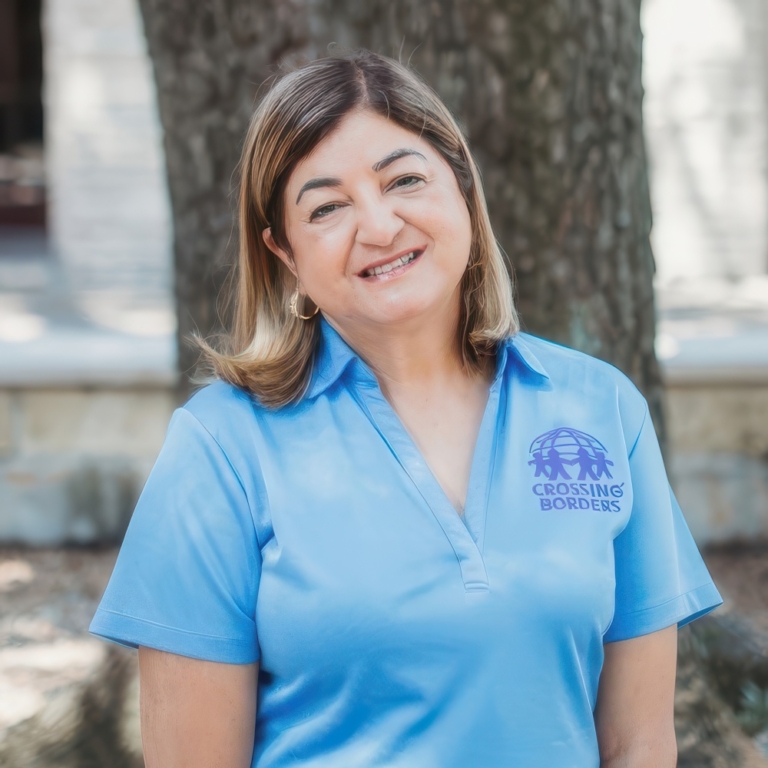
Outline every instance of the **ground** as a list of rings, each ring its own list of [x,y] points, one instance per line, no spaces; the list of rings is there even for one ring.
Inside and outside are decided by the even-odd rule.
[[[768,638],[768,539],[757,542],[746,542],[711,548],[705,552],[706,561],[712,576],[726,599],[732,601],[737,612],[748,616],[755,627]]]

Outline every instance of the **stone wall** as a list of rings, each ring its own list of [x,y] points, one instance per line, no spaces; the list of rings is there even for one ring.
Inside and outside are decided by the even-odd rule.
[[[0,389],[0,542],[21,542],[34,545],[45,545],[73,542],[116,541],[123,533],[144,482],[162,444],[174,404],[172,390],[166,387],[124,388],[74,388],[44,388]]]
[[[162,444],[175,401],[171,386],[117,387],[84,387],[0,388],[0,542],[21,542],[36,545],[119,540],[144,482]],[[680,504],[699,544],[768,534],[768,384],[671,386],[666,394],[670,434],[670,471]]]
[[[669,387],[667,397],[671,452],[670,469],[678,498],[693,534],[700,544],[760,536],[768,537],[768,383],[732,384],[721,385],[706,384]]]

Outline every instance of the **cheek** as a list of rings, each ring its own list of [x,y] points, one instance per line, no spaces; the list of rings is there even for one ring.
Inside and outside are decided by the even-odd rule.
[[[439,211],[439,215],[433,219],[433,230],[435,234],[435,239],[441,241],[441,245],[448,248],[458,258],[468,258],[472,236],[471,221],[469,212],[463,198],[456,199],[452,196],[436,202],[432,210]]]
[[[319,287],[329,285],[344,274],[349,248],[349,237],[344,226],[331,226],[322,230],[315,230],[311,233],[300,230],[296,232],[292,242],[295,261],[300,278],[311,294],[313,286]]]

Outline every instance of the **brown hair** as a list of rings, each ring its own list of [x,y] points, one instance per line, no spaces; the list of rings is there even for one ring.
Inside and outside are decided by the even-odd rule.
[[[277,407],[299,400],[309,384],[319,333],[319,314],[307,321],[293,317],[288,306],[297,281],[284,264],[266,247],[261,232],[270,225],[275,242],[290,253],[284,229],[284,191],[291,172],[352,110],[367,109],[426,139],[452,168],[470,213],[472,236],[468,266],[463,278],[457,340],[465,369],[479,371],[486,356],[494,352],[497,342],[516,332],[519,327],[512,296],[512,285],[504,260],[491,228],[478,170],[465,140],[452,115],[432,89],[407,68],[392,59],[363,50],[316,60],[279,78],[256,109],[247,132],[240,162],[239,225],[240,229],[238,270],[235,291],[234,326],[220,351],[202,340],[198,341],[215,375],[252,393],[266,406]]]

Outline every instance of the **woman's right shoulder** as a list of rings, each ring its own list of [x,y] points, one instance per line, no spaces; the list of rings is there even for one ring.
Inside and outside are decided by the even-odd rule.
[[[182,408],[196,417],[203,423],[207,421],[216,421],[226,417],[239,418],[249,415],[254,416],[254,409],[262,409],[255,398],[246,390],[222,380],[216,380],[204,386],[192,395]]]
[[[201,388],[182,406],[175,411],[171,423],[171,428],[175,421],[193,421],[213,438],[226,453],[230,453],[233,448],[252,441],[247,438],[253,435],[254,430],[258,430],[260,417],[265,410],[250,393],[243,389],[221,380],[217,380]]]
[[[313,401],[306,400],[276,408],[265,406],[249,391],[221,380],[217,380],[203,387],[191,397],[187,403],[175,411],[169,427],[169,435],[173,432],[188,434],[193,439],[214,440],[234,465],[251,465],[265,452],[281,450],[285,440],[294,441],[297,434],[305,434],[317,426]]]

